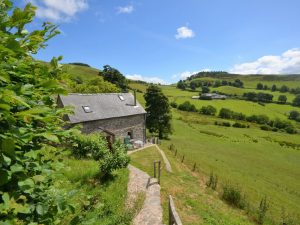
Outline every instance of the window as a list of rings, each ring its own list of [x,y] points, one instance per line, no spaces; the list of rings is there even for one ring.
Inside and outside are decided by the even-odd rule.
[[[82,107],[86,114],[87,113],[91,113],[92,111],[90,107],[88,106],[82,106]]]
[[[123,96],[121,95],[118,96],[121,101],[124,101],[125,100]]]

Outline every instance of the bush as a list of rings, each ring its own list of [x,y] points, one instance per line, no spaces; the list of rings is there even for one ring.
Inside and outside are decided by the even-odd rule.
[[[263,125],[259,127],[261,128],[261,130],[269,131],[273,129],[269,126],[267,125]]]
[[[226,184],[223,188],[223,193],[222,197],[225,201],[231,205],[241,209],[244,209],[246,206],[246,199],[244,195],[243,197],[240,190],[237,186],[229,185],[231,184]]]
[[[268,205],[267,198],[265,197],[261,199],[260,204],[258,210],[258,216],[257,220],[258,224],[263,224],[265,219],[266,213],[269,208],[269,203]]]
[[[225,108],[221,108],[221,109],[219,113],[219,117],[226,119],[231,119],[232,118],[233,112],[229,109]]]
[[[172,108],[177,108],[178,106],[179,105],[175,102],[171,102],[170,105]]]
[[[206,106],[203,106],[200,110],[201,115],[202,114],[209,115],[215,115],[217,111],[216,108],[210,105]]]
[[[113,170],[123,168],[127,166],[129,162],[129,157],[126,153],[125,146],[118,142],[114,143],[112,150],[109,149],[107,143],[105,139],[102,135],[95,133],[96,134],[85,135],[81,134],[74,136],[73,147],[73,154],[78,158],[83,158],[90,157],[95,160],[100,162],[100,171],[104,176],[112,172]]]
[[[185,102],[179,105],[178,108],[179,110],[192,112],[196,112],[197,110],[195,106],[196,105],[191,104],[189,101],[185,101]]]
[[[238,122],[237,122],[233,124],[232,127],[241,128],[245,128],[248,127],[244,124],[242,124]]]

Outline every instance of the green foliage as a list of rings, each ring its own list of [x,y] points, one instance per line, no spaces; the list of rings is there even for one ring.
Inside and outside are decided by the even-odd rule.
[[[99,72],[99,75],[103,77],[104,79],[104,80],[116,85],[118,87],[123,90],[127,90],[128,86],[128,83],[124,75],[121,73],[116,69],[111,67],[112,66],[106,65],[104,67],[103,65],[103,70]]]
[[[204,94],[205,93],[209,93],[210,91],[209,87],[207,86],[202,86],[202,92],[200,92]]]
[[[117,169],[124,168],[128,165],[129,161],[129,157],[127,155],[126,151],[125,146],[119,142],[115,142],[111,150],[108,148],[108,144],[103,136],[97,133],[93,134],[86,135],[80,134],[74,135],[73,146],[73,154],[78,158],[91,158],[99,162],[100,171],[104,177],[109,174],[113,171]]]
[[[31,55],[37,53],[39,49],[44,48],[47,41],[58,33],[55,26],[49,23],[44,23],[42,29],[29,32],[24,27],[31,22],[35,13],[35,7],[28,3],[23,10],[19,8],[13,8],[11,1],[1,1],[0,13],[1,17],[0,22],[0,136],[0,192],[2,197],[0,201],[0,221],[5,224],[54,224],[57,220],[57,214],[67,209],[73,210],[60,195],[53,195],[53,171],[61,167],[60,163],[54,160],[52,156],[58,153],[56,146],[67,141],[72,130],[66,131],[61,128],[64,123],[61,118],[68,110],[57,108],[53,96],[66,92],[59,84],[61,72],[61,67],[58,62],[63,58],[53,58],[49,66],[34,60]]]
[[[236,207],[241,209],[245,209],[245,208],[247,204],[245,196],[243,196],[239,187],[229,184],[227,184],[223,186],[223,191],[222,198],[229,204]]]
[[[296,99],[294,99],[292,104],[295,106],[296,106],[300,107],[300,94],[297,94],[295,98]]]
[[[126,168],[129,163],[130,159],[127,153],[125,146],[119,142],[115,142],[117,143],[114,143],[112,151],[109,151],[109,153],[104,155],[104,157],[100,159],[100,170],[104,175],[108,175],[109,174],[113,171],[117,169]]]
[[[300,122],[300,113],[298,111],[294,110],[292,110],[289,115],[289,119],[293,120],[297,120],[295,121]]]
[[[247,125],[237,122],[235,122],[232,126],[232,127],[239,128],[247,128]]]
[[[258,83],[256,87],[257,90],[263,90],[263,84],[262,83]]]
[[[120,90],[116,85],[111,83],[107,81],[104,81],[103,77],[98,77],[90,80],[86,82],[82,82],[82,79],[78,80],[79,77],[75,78],[73,78],[74,82],[70,82],[68,86],[69,86],[72,92],[83,93],[115,93],[120,92]]]
[[[185,101],[185,102],[179,105],[178,104],[178,109],[182,111],[196,112],[197,110],[195,106],[196,105],[191,104],[189,101]]]
[[[286,85],[282,85],[279,90],[280,92],[284,93],[289,91],[289,89]]]
[[[283,104],[285,104],[287,100],[287,97],[284,95],[280,95],[278,98],[278,103]]]
[[[273,101],[273,95],[268,93],[258,92],[260,93],[252,92],[246,92],[248,93],[244,93],[243,96],[246,100],[258,102],[263,102],[268,103]]]
[[[202,114],[209,115],[215,115],[217,111],[216,108],[210,105],[206,106],[203,106],[200,110],[201,115]]]
[[[166,138],[171,132],[171,121],[172,117],[168,100],[168,98],[164,95],[159,87],[154,85],[150,85],[147,89],[146,94],[145,92],[144,96],[146,103],[146,108],[147,114],[146,125],[150,132],[151,133],[158,133],[159,138]]]
[[[257,214],[258,214],[257,219],[258,224],[264,224],[265,219],[266,215],[267,212],[269,208],[269,203],[268,205],[267,198],[265,197],[263,197],[260,202],[260,203]]]
[[[170,105],[172,108],[177,108],[178,106],[176,102],[171,102]]]
[[[185,90],[186,89],[186,85],[184,81],[180,80],[177,84],[177,88],[180,89]]]

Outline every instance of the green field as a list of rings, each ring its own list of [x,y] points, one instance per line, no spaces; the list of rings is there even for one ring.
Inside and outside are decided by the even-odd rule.
[[[191,167],[196,162],[200,167],[203,173],[208,175],[212,170],[218,175],[222,183],[228,182],[239,185],[246,194],[252,207],[257,207],[261,198],[266,195],[270,202],[270,206],[269,217],[276,221],[280,221],[282,207],[293,216],[300,212],[300,198],[300,135],[290,135],[281,133],[267,132],[254,127],[249,129],[245,129],[221,127],[213,125],[214,118],[174,111],[173,114],[174,118],[173,123],[174,132],[169,141],[163,142],[163,147],[167,152],[167,148],[172,142],[176,147],[180,155],[185,155],[186,163]],[[295,148],[280,145],[286,141],[299,146]]]
[[[163,208],[163,223],[168,224],[168,196],[172,194],[176,207],[176,209],[179,214],[183,224],[190,225],[202,224],[207,225],[238,225],[242,224],[247,225],[255,224],[251,220],[243,211],[237,210],[229,206],[220,200],[216,192],[213,192],[205,187],[205,181],[201,175],[195,173],[191,173],[188,168],[170,155],[170,152],[166,152],[170,161],[173,171],[170,175],[166,170],[162,169],[161,182],[161,197]],[[155,147],[150,147],[145,150],[137,152],[131,155],[131,163],[135,166],[145,171],[153,177],[153,161],[159,160],[163,161],[161,156]]]

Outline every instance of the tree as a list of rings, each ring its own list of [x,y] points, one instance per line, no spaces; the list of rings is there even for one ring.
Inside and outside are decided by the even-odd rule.
[[[196,112],[197,110],[195,106],[196,105],[191,104],[189,101],[185,101],[185,102],[179,105],[178,108],[179,110],[192,112]]]
[[[206,106],[203,106],[200,110],[201,115],[202,114],[209,115],[215,115],[217,111],[216,108],[210,105]]]
[[[193,91],[194,90],[197,88],[197,84],[195,82],[191,81],[190,83],[190,87]]]
[[[180,80],[177,84],[177,88],[180,89],[185,90],[186,89],[186,85],[184,81]]]
[[[292,104],[295,106],[300,106],[300,94],[296,95],[295,99],[294,99]]]
[[[205,93],[209,93],[210,91],[209,87],[207,86],[202,86],[202,93],[204,94]]]
[[[289,89],[286,85],[282,85],[279,91],[283,93],[290,91],[289,90]]]
[[[278,98],[278,103],[283,104],[285,104],[287,100],[287,97],[284,95],[280,95]]]
[[[126,91],[128,87],[127,78],[126,80],[125,76],[116,69],[108,65],[104,65],[106,66],[103,66],[103,70],[99,72],[99,75],[102,76],[105,81],[109,81],[109,82],[114,84],[121,89]]]
[[[61,78],[61,68],[59,61],[62,57],[54,58],[47,64],[33,59],[33,55],[46,46],[46,42],[57,34],[56,26],[49,23],[44,23],[42,28],[38,30],[27,31],[27,27],[34,18],[36,8],[29,4],[23,9],[13,7],[12,1],[6,0],[0,2],[0,85],[0,189],[1,196],[0,205],[0,224],[55,224],[59,223],[57,214],[68,207],[64,198],[55,191],[53,184],[56,159],[63,149],[56,148],[67,141],[71,132],[62,129],[64,123],[61,117],[71,111],[57,108],[53,97],[66,92],[59,82]]]
[[[274,83],[271,88],[271,91],[274,91],[272,92],[277,91],[277,87]]]
[[[168,98],[164,95],[159,87],[155,85],[150,85],[147,89],[145,94],[144,96],[146,103],[146,108],[147,114],[146,123],[148,130],[149,128],[150,133],[157,133],[160,139],[161,138],[167,138],[169,133],[170,135],[171,133],[171,120],[172,116],[170,110],[169,101],[168,103]]]
[[[258,90],[262,90],[263,88],[263,84],[262,83],[258,83],[256,89]]]
[[[266,90],[268,90],[268,86],[266,85],[264,85],[263,89]]]
[[[289,115],[289,119],[299,121],[300,123],[300,113],[298,111],[292,110],[294,111],[291,111]]]

